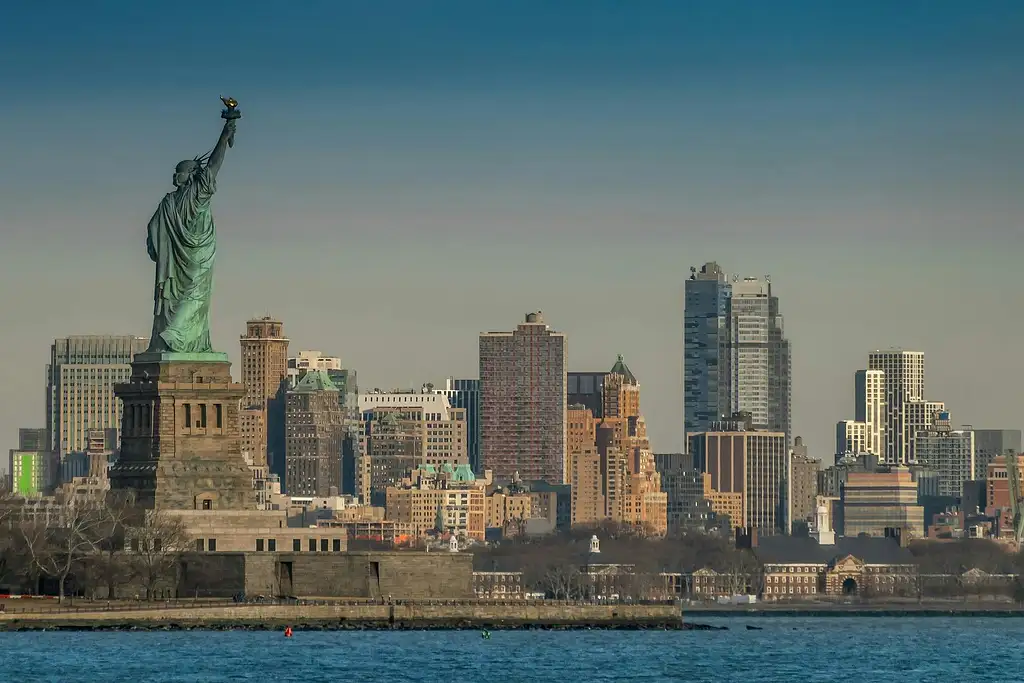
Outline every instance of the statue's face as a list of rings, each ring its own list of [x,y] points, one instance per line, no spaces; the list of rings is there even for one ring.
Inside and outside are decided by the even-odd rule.
[[[196,162],[192,160],[186,160],[181,162],[176,166],[173,177],[173,183],[177,188],[185,185],[192,174],[195,170]]]

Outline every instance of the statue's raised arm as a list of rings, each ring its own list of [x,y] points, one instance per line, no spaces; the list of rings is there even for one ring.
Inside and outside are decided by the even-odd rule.
[[[156,266],[154,296],[154,317],[149,352],[164,354],[190,354],[190,358],[212,353],[209,330],[209,315],[217,241],[211,205],[212,198],[216,191],[216,177],[228,148],[232,147],[237,121],[241,116],[234,99],[221,97],[226,107],[221,114],[225,123],[217,143],[204,164],[203,156],[180,162],[175,169],[173,179],[175,189],[164,196],[150,221],[147,231],[147,250]]]
[[[221,116],[226,120],[219,138],[209,158],[207,166],[211,175],[216,178],[225,156],[227,149],[233,147],[234,137],[238,119],[242,117],[237,108],[238,103],[234,98],[220,97],[226,108],[222,111]]]

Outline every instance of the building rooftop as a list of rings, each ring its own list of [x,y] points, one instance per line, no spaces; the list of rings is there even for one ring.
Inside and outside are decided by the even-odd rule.
[[[638,384],[636,378],[624,362],[623,356],[619,354],[615,363],[611,369],[610,373],[624,376],[626,380],[629,384]]]
[[[296,384],[292,391],[299,392],[328,391],[339,391],[337,387],[332,381],[326,371],[320,370],[308,370]]]

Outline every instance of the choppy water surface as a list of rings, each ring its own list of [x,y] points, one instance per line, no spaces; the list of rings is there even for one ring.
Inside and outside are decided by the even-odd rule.
[[[288,640],[281,633],[249,632],[0,633],[0,681],[42,681],[66,683],[108,681],[142,683],[248,681],[338,681],[426,681],[551,683],[555,681],[732,681],[748,683],[849,680],[868,682],[1022,681],[1024,618],[735,618],[699,620],[729,626],[730,631],[706,632],[565,631],[495,631],[487,641],[476,632],[298,632]],[[760,626],[763,630],[746,630],[745,624]]]

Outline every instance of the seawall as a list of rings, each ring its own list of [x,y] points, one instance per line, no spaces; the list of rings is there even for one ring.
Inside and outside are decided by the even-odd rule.
[[[73,611],[0,614],[0,630],[42,630],[183,629],[194,628],[225,629],[281,629],[289,625],[297,629],[397,629],[566,628],[671,629],[684,628],[679,607],[671,604],[646,605],[508,604],[456,604],[441,605],[398,604],[394,605],[252,605],[144,608],[128,610],[79,610]]]
[[[698,615],[702,617],[834,617],[845,616],[878,617],[937,616],[996,616],[1024,617],[1024,606],[1003,602],[942,602],[933,602],[888,604],[884,603],[839,605],[833,604],[791,604],[775,605],[768,603],[759,603],[752,605],[684,605],[682,611],[688,616]]]

